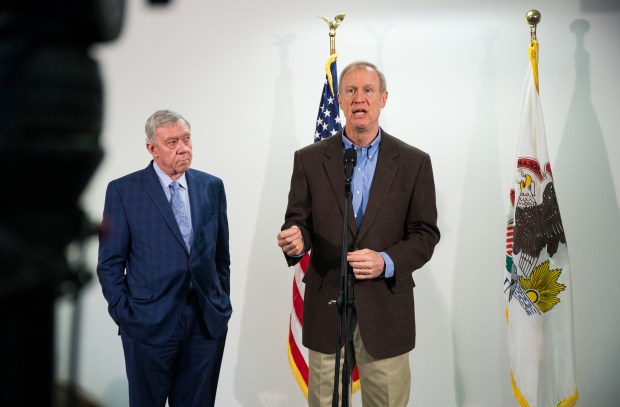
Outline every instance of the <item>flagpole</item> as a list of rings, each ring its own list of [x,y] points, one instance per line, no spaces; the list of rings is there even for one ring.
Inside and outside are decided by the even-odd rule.
[[[320,16],[321,19],[326,22],[329,28],[330,50],[330,55],[326,63],[325,67],[326,75],[331,92],[335,97],[337,94],[337,89],[334,89],[333,84],[334,78],[332,78],[331,65],[337,60],[336,47],[335,48],[336,31],[344,19],[346,15],[345,13],[340,13],[335,16],[333,21],[323,16]]]
[[[538,41],[536,35],[537,26],[541,20],[541,13],[537,10],[533,9],[526,12],[526,20],[530,26],[530,30],[531,38],[530,44],[528,52],[532,68],[535,85],[537,92],[539,93],[538,66]]]
[[[350,341],[352,333],[351,329],[352,309],[354,302],[352,290],[352,280],[346,259],[346,255],[348,248],[348,208],[351,197],[350,178],[345,184],[343,227],[343,236],[341,260],[341,277],[339,298],[329,302],[338,307],[338,319],[336,355],[335,359],[332,401],[332,407],[339,407],[339,392],[340,382],[342,382],[340,398],[342,407],[349,405],[349,389],[352,370],[348,363],[352,360],[352,352]],[[345,17],[344,13],[337,14],[333,21],[321,16],[320,18],[327,23],[329,28],[330,50],[330,57],[326,65],[326,73],[331,88],[331,63],[336,57],[336,50],[335,45],[336,31]],[[341,347],[344,351],[342,374],[342,380],[340,376]],[[338,92],[332,86],[332,94]],[[344,337],[344,344],[340,343]]]

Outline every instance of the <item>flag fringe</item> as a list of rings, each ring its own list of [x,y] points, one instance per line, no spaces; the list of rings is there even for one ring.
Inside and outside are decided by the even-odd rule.
[[[575,392],[569,397],[558,404],[558,407],[575,407],[577,403],[578,397],[578,392],[577,388],[575,388]]]
[[[327,60],[325,66],[326,73],[328,81],[331,91],[332,94],[335,95],[338,93],[334,92],[333,83],[333,78],[331,72],[331,64],[337,60],[337,53],[335,53],[330,55],[330,56]]]
[[[361,389],[360,381],[359,377],[358,379],[354,379],[352,385],[352,394],[355,393]]]
[[[308,399],[308,387],[305,381],[294,360],[292,353],[291,347],[289,342],[287,340],[287,354],[290,367],[292,373],[306,400]]]
[[[530,405],[521,392],[517,385],[512,371],[510,373],[514,396],[520,407],[530,407]],[[575,392],[570,396],[557,404],[557,407],[575,407],[577,403],[578,397],[578,391],[575,387]]]
[[[520,407],[530,407],[530,405],[523,395],[518,387],[514,378],[514,377],[512,370],[510,374],[513,391],[514,396]]]
[[[539,93],[539,88],[538,65],[538,53],[539,45],[537,40],[532,40],[528,49],[528,53],[533,73],[534,80],[537,92]]]

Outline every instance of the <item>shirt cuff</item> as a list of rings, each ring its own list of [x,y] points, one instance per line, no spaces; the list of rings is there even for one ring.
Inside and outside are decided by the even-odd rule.
[[[385,252],[380,252],[380,253],[384,260],[385,264],[384,277],[386,278],[390,278],[394,276],[394,264],[392,260],[389,255]]]

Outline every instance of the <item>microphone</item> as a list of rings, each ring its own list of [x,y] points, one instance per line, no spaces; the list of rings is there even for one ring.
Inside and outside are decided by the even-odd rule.
[[[357,162],[357,154],[354,148],[349,148],[344,151],[344,172],[346,183],[350,183],[353,175],[353,171],[355,166]]]

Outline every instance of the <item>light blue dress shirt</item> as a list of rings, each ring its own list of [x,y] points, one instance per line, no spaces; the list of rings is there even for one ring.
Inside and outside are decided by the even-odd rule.
[[[357,153],[357,162],[354,171],[352,181],[352,204],[358,230],[361,225],[368,201],[376,167],[381,139],[381,130],[379,130],[376,138],[367,146],[362,147],[354,145],[345,135],[344,131],[342,135],[343,145],[343,149],[354,148]],[[388,254],[384,252],[379,252],[385,261],[385,271],[384,275],[387,279],[394,276],[394,263]]]

